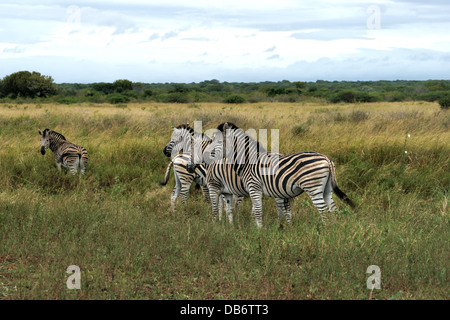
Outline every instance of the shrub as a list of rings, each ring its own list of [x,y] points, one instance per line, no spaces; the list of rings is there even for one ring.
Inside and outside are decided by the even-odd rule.
[[[416,98],[418,100],[423,100],[428,102],[432,102],[439,101],[440,99],[445,97],[449,95],[449,92],[447,91],[432,91],[434,92],[430,92],[417,95]]]
[[[162,98],[163,102],[174,103],[188,103],[189,101],[187,94],[178,92],[168,93],[165,97]]]
[[[239,95],[232,95],[227,97],[222,101],[225,103],[236,104],[245,103],[246,101],[247,100],[243,97]]]
[[[112,93],[107,96],[107,101],[112,104],[125,103],[129,102],[130,100],[131,99],[127,96],[119,93]]]
[[[132,82],[126,79],[119,79],[121,80],[116,80],[113,84],[113,89],[114,87],[115,91],[120,93],[121,92],[125,91],[132,90]]]
[[[57,94],[57,88],[53,81],[52,77],[48,76],[41,75],[39,72],[19,71],[4,77],[0,84],[0,91],[3,96],[12,96],[16,97],[18,96],[35,98],[33,97],[46,97]]]
[[[153,96],[153,91],[150,89],[145,89],[143,95],[145,97],[149,97]]]
[[[333,103],[346,102],[346,103],[361,102],[375,102],[383,99],[378,95],[372,93],[364,92],[359,92],[352,90],[343,90],[329,97],[329,101]]]
[[[382,100],[377,97],[377,96],[372,93],[364,92],[358,92],[356,95],[356,96],[355,100],[359,102],[375,102],[379,100]]]
[[[68,104],[66,105],[72,104],[79,103],[81,102],[77,99],[72,97],[73,98],[62,98],[57,100],[56,102],[59,104]]]
[[[441,109],[448,109],[450,106],[450,94],[448,94],[443,96],[438,100],[439,106],[440,104]]]
[[[334,103],[343,102],[345,102],[350,103],[355,102],[356,96],[356,92],[355,92],[352,90],[345,90],[339,92],[333,96],[331,97],[330,101]]]

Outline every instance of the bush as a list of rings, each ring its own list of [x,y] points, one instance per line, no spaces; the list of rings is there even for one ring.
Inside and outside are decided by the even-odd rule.
[[[407,97],[408,96],[404,93],[397,91],[393,91],[386,94],[385,99],[386,100],[392,102],[397,102],[404,101]]]
[[[186,93],[177,92],[173,92],[168,94],[162,98],[163,102],[172,103],[188,103],[189,101],[189,99]]]
[[[131,99],[127,96],[119,93],[112,93],[107,96],[107,101],[112,104],[125,103],[129,102],[130,100]]]
[[[52,77],[48,76],[43,76],[38,72],[20,71],[4,77],[0,84],[0,91],[2,96],[12,96],[16,97],[18,96],[35,98],[33,97],[45,97],[57,94],[57,88],[53,81]]]
[[[246,101],[247,100],[243,97],[239,95],[232,95],[227,97],[222,101],[225,103],[236,104],[245,103]]]
[[[375,102],[381,100],[383,99],[379,99],[376,95],[372,93],[362,92],[358,92],[356,95],[356,101],[359,102]]]
[[[440,104],[441,109],[448,109],[450,106],[450,94],[448,94],[443,96],[438,100],[439,106]]]
[[[132,82],[128,80],[124,79],[119,79],[121,80],[117,80],[113,83],[113,87],[115,91],[120,93],[124,91],[131,91],[132,89]]]
[[[434,92],[430,92],[417,95],[416,98],[417,100],[421,100],[429,102],[433,102],[438,101],[442,98],[444,98],[449,95],[449,92],[447,91],[432,91]]]
[[[59,104],[68,104],[66,105],[72,104],[79,103],[81,102],[77,99],[73,97],[71,98],[62,98],[57,100],[56,102]]]
[[[145,98],[148,97],[154,96],[153,95],[153,91],[150,89],[145,89],[143,95]]]
[[[356,92],[355,92],[352,90],[345,90],[337,93],[330,98],[330,102],[334,103],[345,102],[350,103],[355,102],[356,96]]]
[[[346,102],[344,103],[365,102],[375,102],[383,99],[380,97],[375,94],[366,92],[359,92],[352,90],[343,90],[329,97],[329,101],[333,103]]]

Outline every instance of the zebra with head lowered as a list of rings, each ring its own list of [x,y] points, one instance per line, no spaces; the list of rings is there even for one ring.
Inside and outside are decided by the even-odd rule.
[[[39,134],[41,135],[40,142],[41,149],[40,150],[42,155],[45,155],[47,149],[52,150],[58,170],[60,171],[62,166],[69,168],[70,172],[75,175],[79,168],[81,174],[84,174],[88,163],[88,154],[85,148],[67,141],[65,137],[61,134],[49,129],[45,129],[42,133],[40,129]]]
[[[211,139],[206,135],[197,133],[187,124],[182,124],[173,128],[171,139],[162,152],[168,157],[173,157],[166,170],[164,181],[160,182],[160,185],[166,185],[170,175],[170,171],[173,166],[175,181],[175,186],[172,192],[171,199],[171,205],[172,211],[175,211],[176,202],[178,197],[180,197],[182,203],[186,203],[188,193],[192,183],[194,181],[201,187],[206,201],[209,202],[209,191],[206,182],[206,171],[204,166],[198,166],[193,171],[189,172],[187,168],[191,155],[191,140],[194,135],[200,140],[201,150],[204,150],[211,141]],[[182,150],[183,154],[177,154]]]
[[[206,181],[212,206],[213,219],[216,220],[218,215],[218,206],[221,205],[220,197],[225,197],[226,213],[229,222],[233,222],[233,198],[235,198],[235,211],[237,212],[244,197],[250,196],[242,180],[233,169],[233,165],[228,163],[226,159],[221,156],[221,150],[215,154],[215,149],[213,145],[209,144],[206,148],[199,151],[198,147],[201,143],[200,139],[193,136],[193,143],[195,152],[191,154],[191,159],[188,169],[191,173],[195,167],[205,166],[206,170]],[[217,131],[212,134],[212,141],[217,133],[221,134],[224,124],[224,122],[217,127]],[[221,218],[221,214],[219,211],[219,221]],[[204,161],[209,158],[212,161]],[[215,143],[219,143],[217,140]]]
[[[328,220],[324,210],[332,212],[336,210],[336,206],[332,198],[332,191],[350,206],[354,207],[353,203],[337,185],[334,164],[329,158],[322,154],[315,152],[303,152],[284,155],[273,153],[267,153],[256,146],[260,145],[241,129],[226,123],[222,128],[226,136],[221,144],[220,135],[213,136],[213,142],[205,152],[214,147],[216,153],[225,152],[224,156],[231,159],[233,169],[242,179],[252,201],[252,213],[255,218],[257,227],[262,227],[262,195],[275,198],[280,226],[284,217],[289,224],[291,218],[291,212],[289,200],[301,194],[306,192],[319,212],[324,223]]]

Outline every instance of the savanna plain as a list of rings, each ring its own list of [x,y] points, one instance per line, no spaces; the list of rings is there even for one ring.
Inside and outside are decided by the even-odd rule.
[[[171,104],[166,103],[106,104],[0,104],[0,299],[287,299],[449,299],[449,257],[450,113],[435,103],[411,102],[345,104],[307,103],[259,103],[234,105],[218,103]],[[278,231],[277,213],[273,199],[264,198],[263,229],[257,229],[251,215],[251,200],[245,199],[231,225],[224,219],[213,223],[210,205],[193,185],[186,204],[178,204],[175,213],[170,210],[170,197],[174,184],[173,171],[167,186],[159,186],[170,159],[163,154],[163,148],[169,142],[173,125],[202,120],[204,130],[214,128],[223,121],[230,121],[245,129],[279,129],[279,151],[284,154],[303,151],[320,151],[335,162],[338,185],[357,205],[353,210],[334,195],[339,210],[334,213],[334,224],[325,227],[307,195],[303,194],[292,201],[292,223]],[[69,175],[67,168],[58,173],[51,150],[44,157],[40,153],[38,129],[46,128],[62,133],[71,142],[84,146],[89,151],[89,165],[83,177]],[[80,266],[81,289],[68,289],[66,282],[70,275],[66,271],[70,265]],[[379,266],[381,289],[368,289],[367,281],[371,274],[366,271],[370,265]]]

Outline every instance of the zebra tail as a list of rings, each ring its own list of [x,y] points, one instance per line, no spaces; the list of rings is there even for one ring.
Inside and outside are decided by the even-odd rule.
[[[82,155],[80,152],[78,155],[78,162],[76,167],[77,169],[81,169],[82,167],[82,161],[81,159]]]
[[[337,185],[335,186],[333,186],[333,190],[337,196],[350,206],[353,210],[355,207],[355,205],[353,201],[349,198],[348,197],[342,190],[341,191]]]
[[[336,179],[335,168],[333,162],[330,160],[329,159],[331,174],[331,179],[333,192],[342,200],[353,209],[355,206],[354,202],[338,187]]]
[[[168,166],[166,170],[165,177],[164,176],[164,181],[159,182],[159,185],[164,186],[166,185],[169,179],[170,175],[170,170],[173,165],[173,161],[171,161]]]

